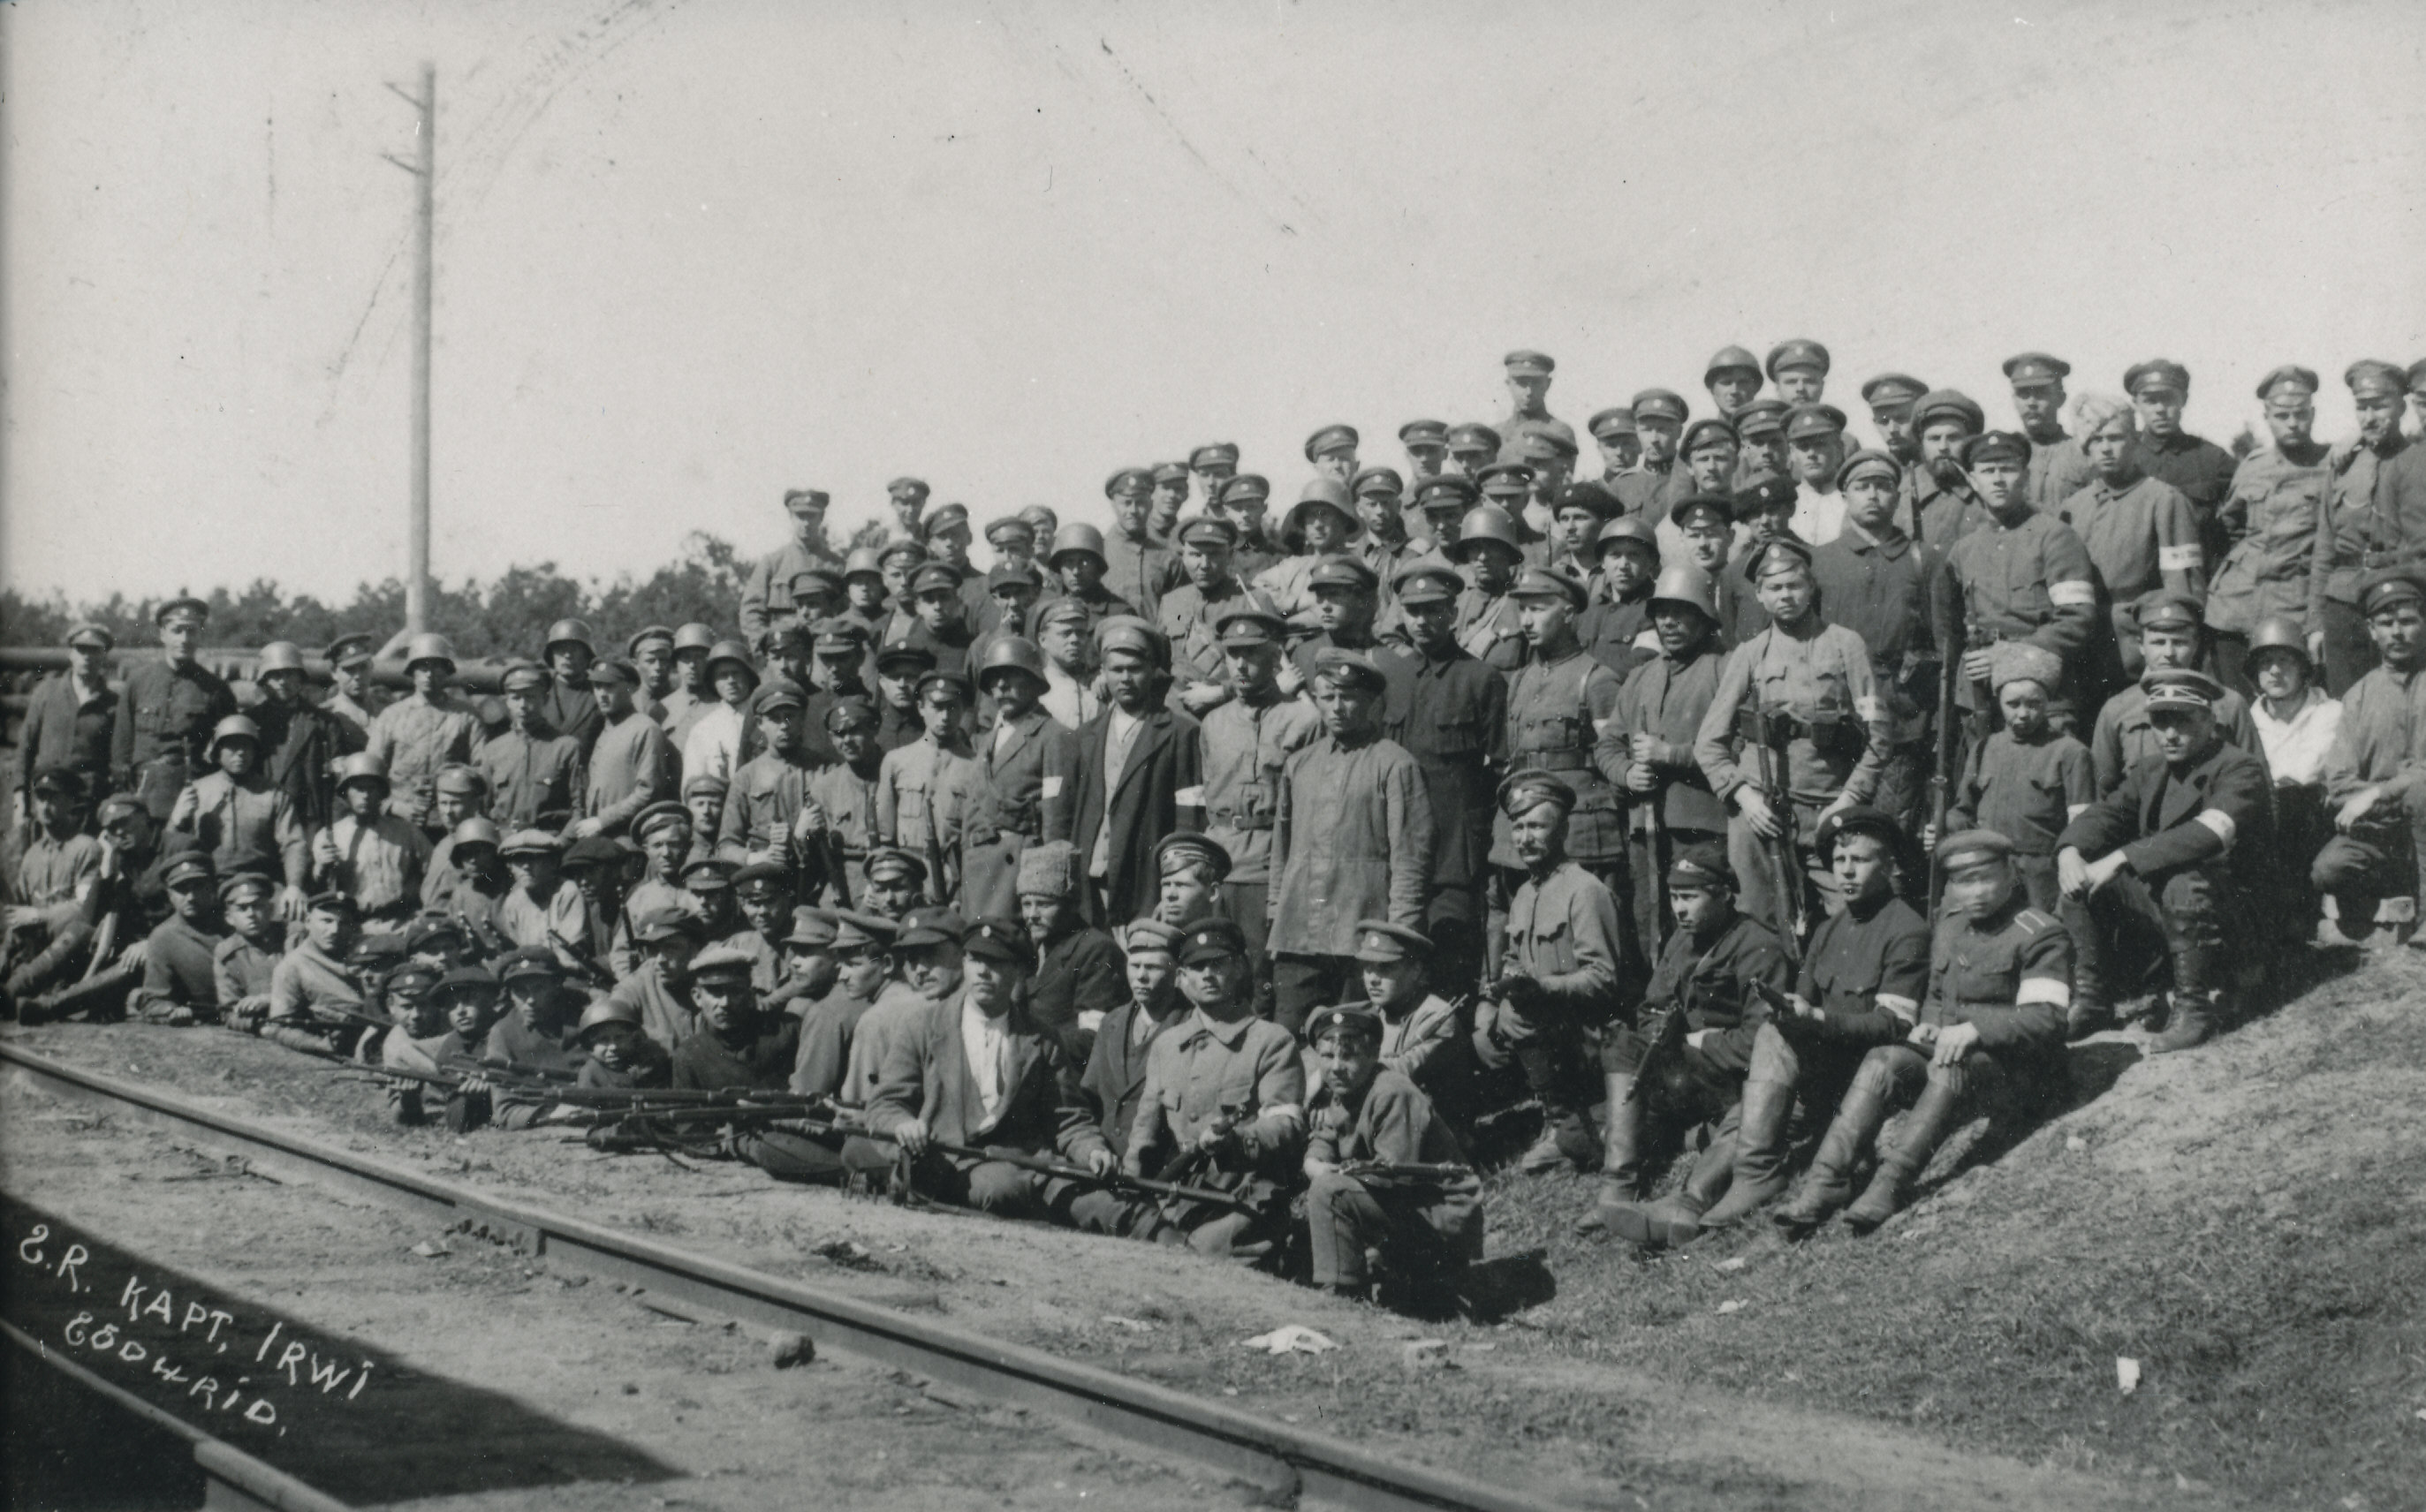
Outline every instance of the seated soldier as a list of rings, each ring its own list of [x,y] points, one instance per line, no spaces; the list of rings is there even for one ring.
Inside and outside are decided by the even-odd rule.
[[[435,989],[443,973],[427,962],[408,959],[388,968],[379,988],[393,1027],[365,1036],[365,1045],[376,1040],[376,1053],[365,1051],[365,1057],[381,1068],[432,1075],[442,1074],[441,1056],[452,1028]],[[425,1083],[404,1077],[391,1079],[386,1097],[397,1122],[415,1127],[426,1122]]]
[[[691,989],[691,964],[703,943],[700,921],[687,909],[663,906],[632,921],[631,934],[644,957],[640,964],[608,994],[630,1006],[647,1035],[669,1053],[698,1030],[699,1019]]]
[[[2358,592],[2369,635],[2380,663],[2350,684],[2342,696],[2342,716],[2323,766],[2324,797],[2335,832],[2311,863],[2311,878],[2318,890],[2335,898],[2338,930],[2354,943],[2369,941],[2382,901],[2400,904],[2388,921],[2397,939],[2415,929],[2417,890],[2426,856],[2426,771],[2416,728],[2420,671],[2426,668],[2426,569],[2384,567],[2362,580]]]
[[[204,755],[218,767],[188,783],[178,795],[168,821],[172,848],[195,846],[210,854],[217,867],[229,870],[249,858],[277,856],[292,899],[299,899],[309,874],[307,832],[288,791],[266,771],[259,726],[247,716],[230,715],[217,723]]]
[[[1024,926],[1010,919],[981,919],[968,925],[962,940],[963,989],[932,1003],[921,1021],[889,1047],[865,1120],[872,1135],[894,1142],[907,1162],[906,1176],[913,1190],[937,1200],[1009,1216],[1043,1216],[1042,1177],[1015,1164],[937,1148],[938,1141],[966,1150],[1003,1148],[1031,1155],[1051,1153],[1062,1118],[1061,1081],[1067,1062],[1059,1043],[1019,1005],[1020,989],[1033,967],[1032,948]]]
[[[227,877],[218,884],[220,912],[227,932],[215,945],[213,955],[215,994],[224,1023],[233,1028],[249,1029],[267,1017],[272,975],[284,949],[285,931],[270,908],[276,884],[259,872],[242,872]]]
[[[790,911],[787,930],[775,944],[780,951],[780,967],[768,991],[761,995],[763,1007],[801,1015],[833,989],[840,972],[833,954],[839,932],[837,914],[829,909],[797,905]]]
[[[786,1086],[798,1053],[798,1021],[788,1014],[763,1014],[751,977],[755,960],[746,952],[725,945],[713,945],[700,952],[690,962],[690,990],[700,1013],[700,1028],[675,1047],[672,1057],[672,1085],[675,1088],[710,1091],[783,1089]]]
[[[421,893],[423,911],[454,917],[500,949],[509,946],[498,921],[506,896],[514,885],[500,854],[505,836],[491,819],[476,814],[458,822],[443,844],[444,870],[435,850]]]
[[[1847,907],[1821,923],[1799,969],[1795,990],[1775,1001],[1755,1033],[1739,1114],[1733,1172],[1725,1196],[1698,1218],[1671,1228],[1670,1242],[1688,1243],[1696,1233],[1732,1227],[1787,1190],[1787,1118],[1799,1096],[1805,1112],[1836,1109],[1869,1049],[1900,1041],[1916,1022],[1930,971],[1931,937],[1927,921],[1903,899],[1917,863],[1907,855],[1907,838],[1891,814],[1857,806],[1837,812],[1820,825],[1816,849],[1822,863],[1831,867]]]
[[[477,964],[459,966],[444,973],[431,989],[430,997],[446,1018],[450,1030],[439,1042],[435,1054],[442,1072],[457,1075],[477,1065],[500,1010],[501,983],[490,969]],[[488,1083],[472,1074],[447,1096],[445,1118],[447,1127],[458,1134],[490,1122],[493,1100]]]
[[[143,980],[127,1000],[130,1012],[144,1022],[182,1025],[218,1021],[220,1007],[214,967],[215,953],[224,932],[218,918],[218,877],[210,855],[199,849],[178,854],[163,871],[174,914],[153,930],[145,941]]]
[[[1631,1022],[1613,1025],[1600,1045],[1609,1102],[1603,1186],[1594,1209],[1578,1226],[1588,1232],[1606,1227],[1641,1247],[1655,1247],[1693,1237],[1697,1223],[1732,1181],[1741,1092],[1759,1028],[1769,1014],[1761,988],[1782,993],[1792,982],[1792,966],[1775,932],[1737,907],[1735,878],[1717,845],[1696,845],[1676,854],[1666,879],[1676,928],[1661,954],[1642,1007]],[[1680,1189],[1648,1205],[1639,1202],[1645,1135],[1681,1132],[1699,1122],[1717,1126],[1713,1137],[1695,1158]]]
[[[699,919],[704,940],[710,943],[726,942],[745,929],[731,881],[738,867],[715,857],[696,856],[682,868],[681,884],[692,913]]]
[[[1019,910],[1036,953],[1036,966],[1027,985],[1027,1009],[1039,1025],[1057,1038],[1073,1067],[1087,1064],[1094,1036],[1108,1012],[1128,999],[1121,952],[1109,934],[1084,923],[1078,899],[1079,871],[1076,848],[1064,840],[1029,844],[1019,856],[1016,883]]]
[[[2248,641],[2242,674],[2259,695],[2251,709],[2272,780],[2277,846],[2271,869],[2277,907],[2269,912],[2278,939],[2289,946],[2304,946],[2315,937],[2319,909],[2310,865],[2334,833],[2322,797],[2325,766],[2339,728],[2343,706],[2316,684],[2316,671],[2299,621],[2272,616],[2257,624]]]
[[[2084,1033],[2111,1019],[2113,996],[2171,962],[2170,1022],[2149,1048],[2159,1054],[2202,1044],[2227,1016],[2227,995],[2236,965],[2262,966],[2262,952],[2236,962],[2231,941],[2261,939],[2256,906],[2265,893],[2258,877],[2271,843],[2271,784],[2261,760],[2225,742],[2213,712],[2222,685],[2193,669],[2159,669],[2143,677],[2159,753],[2131,765],[2118,787],[2071,822],[2061,837],[2058,862],[2063,895],[2061,916],[2078,951],[2073,985],[2072,1033]]]
[[[790,1085],[793,1092],[832,1097],[841,1097],[859,1022],[889,986],[897,985],[890,950],[898,930],[892,920],[846,909],[837,914],[828,957],[836,973],[832,990],[800,1007],[800,1047]]]
[[[1854,1232],[1868,1232],[1894,1214],[1944,1136],[1994,1095],[2042,1106],[2062,1098],[2065,1086],[2064,1020],[2073,959],[2072,937],[2050,917],[2028,907],[2010,841],[1993,830],[1971,830],[1946,837],[1936,853],[1946,881],[1945,912],[1933,945],[1929,987],[1917,1020],[1899,1041],[1868,1051],[1797,1196],[1772,1217],[1790,1235],[1807,1234],[1842,1208]],[[1881,1145],[1876,1173],[1849,1209],[1853,1171],[1893,1108],[1909,1102],[1911,1111],[1893,1141]]]
[[[2057,842],[2064,827],[2096,797],[2090,753],[2080,741],[2054,728],[2048,714],[2062,677],[2062,662],[2054,653],[2025,640],[1997,643],[1989,652],[1992,690],[2003,717],[2003,726],[1974,748],[1949,803],[1948,833],[1982,827],[2003,833],[2016,844],[2015,860],[2033,907],[2051,913],[2058,907]],[[1940,837],[1924,827],[1922,844],[1933,846]]]
[[[1383,1272],[1378,1282],[1384,1302],[1411,1311],[1452,1311],[1457,1283],[1466,1265],[1482,1258],[1484,1231],[1480,1182],[1467,1166],[1460,1140],[1411,1080],[1381,1062],[1381,1016],[1362,1003],[1317,1010],[1309,1022],[1310,1042],[1321,1073],[1307,1110],[1309,1136],[1302,1166],[1308,1182],[1305,1205],[1312,1283],[1342,1295],[1366,1298],[1373,1287],[1367,1251],[1377,1254]]]
[[[1474,1063],[1469,1023],[1460,1006],[1430,991],[1427,976],[1433,944],[1428,936],[1412,927],[1371,919],[1357,922],[1356,958],[1367,1002],[1378,1018],[1381,1064],[1411,1081],[1453,1128],[1465,1125],[1474,1114]],[[1318,1069],[1309,1066],[1310,1083]]]
[[[1304,1074],[1295,1037],[1277,1023],[1253,1017],[1253,965],[1236,922],[1215,916],[1200,920],[1189,930],[1178,956],[1180,989],[1195,1011],[1155,1039],[1147,1053],[1147,1078],[1118,1168],[1129,1176],[1149,1175],[1229,1192],[1235,1204],[1172,1198],[1159,1203],[1156,1221],[1116,1226],[1145,1238],[1174,1229],[1196,1251],[1254,1263],[1276,1261],[1287,1223],[1284,1192],[1297,1169],[1303,1146]],[[1091,1148],[1081,1155],[1090,1166],[1103,1166]]]
[[[1151,1048],[1190,1007],[1176,987],[1176,947],[1184,937],[1178,928],[1156,919],[1140,919],[1128,925],[1123,935],[1127,1002],[1107,1014],[1093,1037],[1090,1056],[1076,1086],[1075,1102],[1057,1142],[1064,1156],[1103,1174],[1118,1168],[1144,1088]],[[1048,1182],[1047,1200],[1062,1222],[1094,1231],[1127,1235],[1137,1224],[1160,1227],[1154,1206],[1127,1201],[1114,1194],[1074,1182]]]
[[[623,841],[602,836],[594,836],[574,843],[563,853],[562,868],[580,890],[584,900],[584,941],[578,973],[591,986],[610,989],[616,980],[611,965],[623,907],[623,872],[628,854]]]
[[[497,906],[496,927],[514,947],[547,947],[568,965],[581,958],[588,936],[586,908],[579,885],[561,873],[562,840],[545,830],[525,829],[507,835],[499,850],[512,883]]]
[[[644,1030],[637,1005],[614,994],[594,1000],[584,1010],[576,1031],[577,1043],[590,1056],[578,1074],[577,1087],[593,1090],[636,1090],[669,1087],[671,1078],[671,1054]],[[546,1118],[568,1117],[573,1110],[558,1110]]]
[[[752,955],[754,962],[752,983],[764,1006],[774,1006],[767,1002],[784,978],[782,942],[792,927],[794,910],[792,875],[789,866],[770,860],[736,864],[732,889],[741,927],[723,941]]]
[[[23,1022],[37,1021],[40,1010],[27,1000],[82,973],[85,957],[94,942],[96,928],[80,907],[96,886],[103,865],[103,844],[84,831],[84,784],[79,773],[60,765],[40,771],[27,790],[30,809],[7,913],[7,996]]]
[[[865,869],[865,894],[858,899],[865,910],[899,922],[905,920],[910,913],[926,906],[925,887],[928,868],[919,857],[896,847],[881,847],[868,856]]]
[[[432,846],[420,826],[387,809],[391,790],[386,765],[379,756],[366,752],[343,758],[337,764],[338,795],[344,811],[314,843],[315,873],[319,887],[343,891],[354,899],[363,919],[388,925],[400,925],[416,911]]]
[[[589,1057],[575,1039],[575,1028],[584,1005],[581,995],[566,985],[564,966],[550,950],[536,946],[518,949],[498,959],[493,968],[503,987],[507,1008],[489,1030],[477,1058],[525,1079],[564,1080],[576,1075]],[[551,1100],[506,1087],[493,1089],[493,1120],[499,1128],[519,1129],[531,1125],[549,1108]]]
[[[311,1054],[344,1056],[362,1037],[365,1004],[362,979],[348,958],[360,926],[351,894],[332,889],[314,895],[305,906],[305,939],[286,953],[274,969],[264,1020],[253,1029],[260,1037]]]
[[[947,908],[921,909],[901,921],[893,944],[892,962],[900,979],[888,983],[856,1026],[845,1071],[841,1102],[861,1107],[871,1103],[894,1045],[915,1035],[933,1005],[959,995],[963,974],[961,941],[967,925]]]

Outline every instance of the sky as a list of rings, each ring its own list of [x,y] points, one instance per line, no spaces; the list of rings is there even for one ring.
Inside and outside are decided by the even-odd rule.
[[[0,577],[78,601],[272,580],[329,599],[405,571],[412,191],[413,111],[387,88],[432,61],[439,77],[432,568],[447,583],[547,560],[586,578],[648,573],[700,529],[763,552],[782,539],[786,487],[829,490],[838,528],[879,512],[889,477],[914,473],[983,520],[1034,502],[1101,522],[1107,475],[1231,440],[1286,499],[1307,478],[1303,438],[1337,420],[1363,429],[1367,459],[1399,463],[1398,425],[1502,414],[1501,355],[1522,346],[1559,359],[1549,408],[1573,422],[1654,384],[1707,404],[1698,376],[1717,347],[1813,336],[1834,351],[1833,401],[1889,368],[1964,389],[2010,424],[2002,359],[2028,348],[2066,357],[2076,395],[2160,354],[2191,368],[2190,426],[2222,442],[2257,416],[2255,381],[2284,361],[2326,373],[2320,433],[2348,428],[2347,363],[2426,357],[2426,11],[2408,0],[2335,4],[1566,3],[818,4],[784,1],[85,0],[2,7]]]

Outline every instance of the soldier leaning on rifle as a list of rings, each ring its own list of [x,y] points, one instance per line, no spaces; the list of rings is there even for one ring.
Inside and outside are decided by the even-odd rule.
[[[1587,1231],[1604,1228],[1649,1248],[1692,1236],[1696,1220],[1716,1201],[1733,1177],[1744,1080],[1750,1069],[1758,1028],[1770,1014],[1758,987],[1780,992],[1792,984],[1794,969],[1775,932],[1736,907],[1736,883],[1716,847],[1696,846],[1678,853],[1667,879],[1678,928],[1663,952],[1643,1004],[1631,1023],[1614,1026],[1601,1043],[1608,1102],[1602,1185],[1593,1209],[1578,1225]],[[1711,1140],[1694,1158],[1679,1189],[1650,1204],[1640,1203],[1643,1150],[1649,1138],[1704,1123],[1714,1126]]]
[[[109,761],[117,788],[135,791],[156,820],[166,820],[179,793],[198,771],[208,766],[203,748],[218,721],[237,711],[229,684],[195,659],[208,607],[199,599],[179,596],[159,605],[153,616],[162,643],[162,658],[138,662],[126,670],[115,715]]]
[[[1901,1040],[1915,1024],[1930,976],[1931,937],[1928,922],[1902,898],[1921,864],[1896,819],[1878,809],[1841,810],[1821,827],[1817,850],[1835,873],[1847,906],[1821,923],[1799,969],[1794,990],[1776,1005],[1756,1031],[1737,1118],[1732,1172],[1724,1195],[1706,1211],[1674,1219],[1653,1237],[1674,1245],[1738,1223],[1787,1190],[1787,1119],[1798,1097],[1808,1110],[1835,1109],[1869,1049]],[[1688,1190],[1706,1189],[1698,1166]]]
[[[360,914],[390,926],[400,925],[417,911],[431,848],[421,828],[393,811],[387,773],[379,756],[367,751],[342,759],[337,769],[338,796],[345,812],[313,842],[313,874],[319,888],[341,890],[353,901]]]
[[[1383,1272],[1377,1281],[1385,1298],[1424,1311],[1448,1310],[1464,1267],[1483,1256],[1484,1223],[1480,1181],[1468,1168],[1458,1138],[1414,1081],[1381,1060],[1381,1017],[1365,1004],[1320,1008],[1309,1022],[1310,1051],[1321,1073],[1307,1108],[1308,1140],[1302,1162],[1312,1283],[1340,1295],[1365,1298],[1376,1284],[1367,1252],[1378,1250]],[[1388,1168],[1417,1166],[1456,1169],[1415,1172]]]
[[[2385,569],[2369,574],[2358,595],[2378,664],[2352,683],[2342,697],[2339,725],[2323,764],[2323,798],[2335,832],[2313,860],[2309,873],[2316,889],[2335,896],[2339,929],[2353,941],[2366,940],[2378,914],[2378,899],[2399,893],[2412,857],[2426,861],[2426,769],[2421,769],[2418,715],[2421,669],[2426,671],[2426,575],[2417,569]],[[2414,897],[2406,918],[2396,922],[2395,936],[2415,926]]]
[[[1841,1209],[1855,1232],[1868,1232],[1894,1214],[1947,1133],[1994,1097],[2045,1105],[2064,1092],[2063,1019],[2071,989],[2072,939],[2053,919],[2027,907],[2007,839],[1990,830],[1973,830],[1944,838],[1936,855],[1946,880],[1945,911],[1933,945],[1928,993],[1917,1019],[1896,1041],[1867,1052],[1798,1193],[1772,1218],[1791,1235],[1807,1234]],[[1892,1141],[1881,1142],[1876,1174],[1848,1210],[1854,1167],[1894,1107],[1908,1102],[1912,1109]]]
[[[2097,1027],[2111,1015],[2113,998],[2162,963],[2146,959],[2150,936],[2161,938],[2171,961],[2170,1023],[2150,1047],[2152,1054],[2186,1050],[2205,1041],[2230,1015],[2229,989],[2241,967],[2263,967],[2263,952],[2246,953],[2233,942],[2260,941],[2256,907],[2263,897],[2272,835],[2271,784],[2261,761],[2224,740],[2213,711],[2223,687],[2202,672],[2182,668],[2153,671],[2143,680],[2160,753],[2134,764],[2120,786],[2069,824],[2059,842],[2058,865],[2064,896],[2061,916],[2078,951],[2068,1027],[2075,1036]]]
[[[1545,1114],[1541,1135],[1517,1162],[1527,1174],[1540,1174],[1566,1165],[1588,1169],[1598,1150],[1584,1110],[1589,1104],[1588,1036],[1622,1007],[1617,992],[1623,962],[1622,928],[1613,893],[1593,873],[1567,859],[1564,849],[1567,822],[1576,801],[1574,790],[1555,773],[1519,771],[1503,783],[1499,805],[1510,822],[1512,852],[1527,873],[1507,907],[1504,956],[1496,980],[1486,983],[1472,1038],[1480,1060],[1494,1070],[1513,1063]]]
[[[1015,1164],[932,1149],[933,1142],[1049,1155],[1063,1119],[1061,1083],[1069,1064],[1058,1041],[1033,1020],[1019,1001],[1034,959],[1026,930],[1013,919],[980,919],[967,925],[962,939],[962,982],[958,991],[931,1000],[922,1017],[888,1048],[865,1120],[871,1134],[893,1141],[904,1159],[900,1173],[913,1190],[932,1198],[1006,1216],[1042,1216],[1044,1178]]]
[[[2208,646],[2198,601],[2167,589],[2153,589],[2131,607],[2144,670],[2203,667],[2208,660]],[[2131,766],[2157,753],[2159,744],[2148,716],[2147,693],[2135,678],[2134,684],[2115,691],[2099,708],[2089,742],[2098,794],[2112,792]],[[2264,748],[2244,696],[2226,686],[2213,707],[2217,723],[2226,741],[2264,762]]]
[[[447,828],[434,820],[434,776],[445,764],[468,763],[482,737],[474,713],[445,686],[457,669],[451,645],[443,635],[426,634],[412,636],[406,648],[407,670],[413,691],[382,710],[373,722],[364,749],[379,760],[389,782],[388,810],[423,829],[429,839],[440,838]]]
[[[1665,861],[1676,847],[1702,843],[1723,844],[1727,815],[1694,757],[1694,744],[1726,658],[1718,648],[1717,599],[1709,575],[1689,562],[1664,570],[1650,589],[1649,617],[1659,652],[1628,674],[1593,749],[1598,770],[1625,793],[1626,847],[1635,938],[1644,954],[1655,957],[1674,927],[1666,908]]]
[[[1870,657],[1857,634],[1824,619],[1811,571],[1812,550],[1789,536],[1771,540],[1744,565],[1772,625],[1730,653],[1696,738],[1694,751],[1714,794],[1733,807],[1727,850],[1746,911],[1784,933],[1791,921],[1808,915],[1811,896],[1834,904],[1834,880],[1803,861],[1820,821],[1834,810],[1867,802],[1876,791],[1886,745]],[[1762,780],[1763,764],[1775,775],[1772,781]]]
[[[2061,892],[2055,857],[2062,830],[2097,796],[2091,754],[2083,743],[2053,728],[2047,716],[2052,691],[2061,682],[2061,665],[2052,653],[2026,642],[2006,642],[1991,649],[1991,682],[2003,725],[1972,751],[1949,796],[1948,834],[1981,828],[2005,835],[2015,846],[2014,861],[2031,906],[2050,914],[2058,909]],[[1933,845],[1939,838],[1933,827],[1923,828],[1923,846]]]
[[[1356,953],[1365,1000],[1377,1016],[1381,1062],[1415,1085],[1454,1128],[1469,1127],[1475,1112],[1475,1068],[1470,1018],[1461,1005],[1433,993],[1428,978],[1434,946],[1420,930],[1382,920],[1359,920]]]

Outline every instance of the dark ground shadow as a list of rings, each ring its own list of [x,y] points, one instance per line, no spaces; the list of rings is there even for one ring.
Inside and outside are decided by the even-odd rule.
[[[585,1483],[661,1482],[684,1473],[610,1438],[543,1415],[510,1397],[454,1378],[424,1373],[358,1340],[332,1333],[118,1247],[11,1198],[0,1197],[0,1311],[25,1336],[146,1403],[346,1503],[360,1504]],[[84,1425],[54,1421],[51,1438],[72,1447]],[[161,1480],[164,1467],[126,1466],[138,1483]],[[59,1396],[64,1411],[99,1399],[82,1391]],[[180,1462],[190,1465],[188,1446],[168,1435]]]
[[[1546,1265],[1546,1249],[1535,1248],[1516,1254],[1493,1258],[1468,1266],[1457,1288],[1463,1310],[1476,1323],[1494,1323],[1521,1311],[1550,1302],[1557,1295],[1557,1281]]]

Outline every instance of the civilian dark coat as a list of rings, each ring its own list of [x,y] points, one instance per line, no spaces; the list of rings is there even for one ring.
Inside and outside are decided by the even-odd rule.
[[[1153,910],[1160,883],[1154,852],[1163,837],[1177,829],[1202,829],[1205,822],[1199,725],[1193,718],[1157,706],[1144,716],[1115,789],[1106,793],[1106,750],[1112,714],[1109,709],[1080,731],[1072,838],[1082,869],[1090,874],[1097,829],[1109,812],[1111,844],[1102,888],[1085,890],[1090,922],[1099,925],[1123,925]]]

